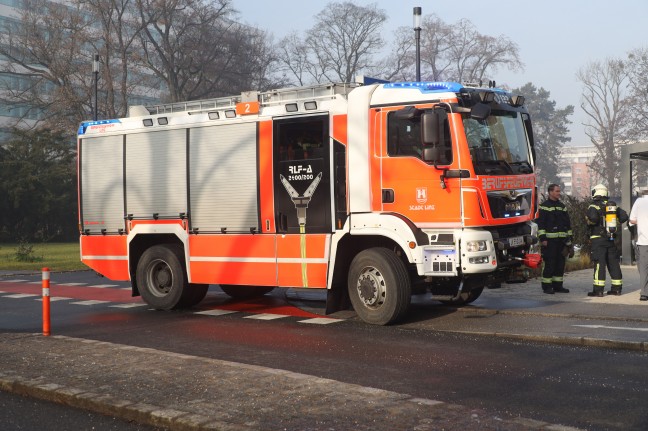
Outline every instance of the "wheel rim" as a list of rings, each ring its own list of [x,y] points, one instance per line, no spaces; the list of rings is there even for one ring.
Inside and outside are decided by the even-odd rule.
[[[375,309],[380,307],[384,304],[386,293],[386,283],[384,278],[379,270],[373,267],[365,267],[361,272],[357,284],[357,293],[364,306]]]
[[[169,294],[173,285],[173,273],[169,265],[163,260],[156,259],[149,264],[147,274],[147,282],[150,292],[157,297],[163,297]]]

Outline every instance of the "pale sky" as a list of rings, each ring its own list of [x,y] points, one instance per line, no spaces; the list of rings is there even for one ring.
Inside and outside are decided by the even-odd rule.
[[[424,16],[435,13],[448,24],[453,24],[464,18],[469,19],[480,33],[492,36],[504,35],[518,43],[522,62],[526,65],[524,71],[515,73],[505,70],[498,71],[495,78],[497,83],[516,88],[530,82],[549,91],[558,108],[573,105],[575,109],[570,132],[572,139],[571,145],[589,145],[581,124],[587,119],[580,107],[582,87],[574,74],[590,61],[603,60],[609,57],[624,58],[626,53],[635,48],[648,47],[648,0],[619,0],[615,1],[591,0],[497,0],[492,2],[481,0],[464,0],[460,2],[419,0],[355,0],[355,4],[364,5],[375,3],[390,17],[384,27],[384,38],[391,41],[394,30],[400,26],[413,27],[413,7],[420,6]],[[301,31],[308,29],[314,24],[314,17],[330,2],[318,0],[233,0],[233,7],[239,11],[241,21],[270,32],[277,41],[294,30]]]

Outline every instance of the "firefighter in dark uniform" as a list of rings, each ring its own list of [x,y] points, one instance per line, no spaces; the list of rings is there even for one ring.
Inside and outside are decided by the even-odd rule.
[[[572,233],[570,219],[566,207],[560,200],[561,190],[559,185],[551,183],[548,187],[548,199],[539,206],[539,216],[537,220],[538,228],[538,237],[540,241],[543,261],[542,278],[542,286],[543,292],[548,294],[561,293],[566,293],[570,291],[563,287],[563,279],[566,257],[565,249],[571,247]]]
[[[588,208],[586,217],[590,232],[591,246],[591,255],[595,265],[593,280],[593,292],[588,292],[588,296],[603,297],[606,277],[606,266],[610,273],[611,288],[606,294],[611,295],[621,295],[622,285],[622,274],[620,264],[620,254],[615,244],[615,238],[621,231],[621,225],[628,221],[628,214],[613,202],[608,200],[608,189],[600,183],[592,191],[593,201]]]

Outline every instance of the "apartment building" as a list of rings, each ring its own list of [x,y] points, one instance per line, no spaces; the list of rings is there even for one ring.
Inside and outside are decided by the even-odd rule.
[[[584,198],[591,195],[591,188],[597,184],[605,181],[592,171],[588,166],[597,155],[596,150],[594,146],[564,146],[560,157],[563,166],[558,175],[564,185],[563,190],[565,194],[580,198]],[[648,178],[646,166],[643,164],[648,162],[636,161],[633,168],[634,172],[634,185],[635,191],[648,186]]]
[[[596,150],[594,146],[565,146],[560,156],[563,168],[559,172],[558,176],[564,185],[563,189],[563,193],[576,197],[581,198],[590,196],[592,187],[600,181],[599,177],[589,169],[588,165],[596,156]]]

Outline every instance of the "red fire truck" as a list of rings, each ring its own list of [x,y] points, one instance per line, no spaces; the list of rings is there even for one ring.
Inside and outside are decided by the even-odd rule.
[[[390,324],[406,314],[412,294],[431,292],[434,298],[456,306],[474,301],[484,288],[506,280],[523,265],[536,266],[539,256],[533,252],[538,227],[532,222],[537,206],[532,127],[523,96],[510,94],[500,89],[474,87],[448,82],[412,82],[365,85],[337,84],[244,93],[238,96],[163,105],[131,107],[128,118],[83,122],[78,130],[79,215],[81,258],[86,265],[112,280],[131,280],[134,295],[140,295],[152,307],[165,310],[196,305],[205,297],[209,284],[217,284],[233,298],[249,298],[267,293],[275,287],[327,289],[327,310],[331,312],[351,304],[361,319],[372,324]]]

